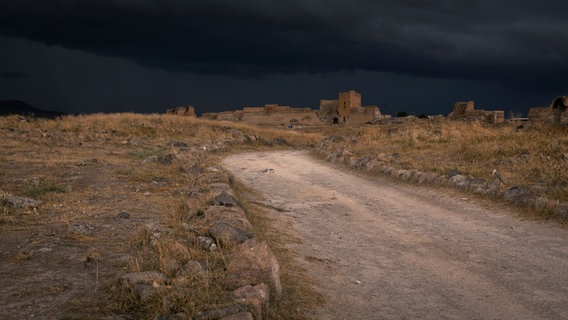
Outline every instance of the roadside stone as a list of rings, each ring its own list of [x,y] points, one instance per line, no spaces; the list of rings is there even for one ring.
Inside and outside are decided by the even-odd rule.
[[[227,222],[223,221],[215,221],[208,231],[210,235],[219,243],[224,245],[233,244],[239,244],[253,237],[251,232],[245,230],[235,226]]]
[[[563,219],[568,219],[568,202],[562,202],[557,204],[555,211],[555,214]]]
[[[460,174],[459,174],[452,176],[450,179],[454,186],[459,189],[462,190],[468,190],[470,185],[470,182],[468,178],[467,177]]]
[[[457,175],[460,175],[459,171],[454,169],[451,169],[447,171],[447,177],[450,178],[451,178]]]
[[[280,280],[280,274],[278,261],[267,244],[263,242],[258,242],[254,239],[250,239],[241,244],[232,256],[230,261],[227,266],[227,272],[223,281],[228,290],[233,290],[248,285],[254,286],[263,283],[268,284],[275,297],[278,298],[282,295],[282,288]]]
[[[249,285],[239,288],[232,292],[232,296],[238,303],[249,306],[251,311],[254,311],[254,315],[255,319],[260,320],[262,319],[263,311],[267,309],[269,303],[270,293],[268,285],[263,283],[253,287]]]
[[[234,207],[239,207],[240,205],[237,200],[233,198],[230,194],[224,191],[223,191],[213,199],[212,204],[213,205],[217,206]]]
[[[504,192],[503,195],[504,200],[511,202],[515,204],[527,204],[532,200],[534,200],[534,195],[528,190],[524,188],[517,186],[513,186]]]

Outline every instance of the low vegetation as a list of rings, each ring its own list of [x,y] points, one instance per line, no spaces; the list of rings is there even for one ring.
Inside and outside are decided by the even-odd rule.
[[[341,145],[357,156],[371,155],[389,163],[396,168],[426,171],[445,174],[451,169],[465,175],[471,175],[479,179],[494,180],[493,169],[506,181],[503,187],[520,186],[530,188],[533,192],[561,201],[568,201],[568,127],[532,124],[485,125],[478,123],[458,122],[422,119],[409,119],[401,123],[378,125],[369,125],[345,129],[341,134],[347,138]]]
[[[194,317],[203,311],[222,303],[220,279],[230,255],[230,247],[208,252],[200,248],[196,237],[206,231],[198,218],[215,195],[201,179],[212,168],[219,169],[217,160],[229,153],[250,150],[271,150],[277,148],[312,149],[327,136],[335,135],[345,137],[338,146],[356,155],[377,158],[399,168],[445,173],[454,170],[483,179],[491,179],[494,168],[509,185],[529,186],[534,190],[554,199],[568,202],[568,127],[503,125],[497,126],[423,119],[407,119],[403,122],[353,127],[343,126],[323,126],[319,128],[261,128],[243,124],[209,121],[170,115],[96,114],[47,120],[10,116],[0,118],[0,259],[0,284],[4,289],[0,295],[5,304],[0,318],[8,316],[27,318],[36,308],[37,301],[51,306],[44,317],[64,319],[85,319],[110,317],[120,315],[128,319],[155,319],[163,315]],[[294,254],[285,249],[288,235],[272,228],[261,207],[241,199],[258,237],[270,244],[282,264],[283,300],[272,302],[267,314],[274,319],[298,319],[312,306],[322,302],[309,280],[294,264]],[[119,282],[120,275],[131,272],[156,271],[169,275],[179,272],[181,264],[191,261],[206,261],[208,273],[185,277],[183,283],[167,284],[159,295],[145,300]],[[40,204],[15,206],[6,201],[11,196],[32,198]],[[235,189],[251,193],[237,183]]]

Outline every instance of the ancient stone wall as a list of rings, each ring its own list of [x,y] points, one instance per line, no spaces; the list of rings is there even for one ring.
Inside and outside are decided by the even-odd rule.
[[[448,120],[475,121],[490,123],[503,123],[505,119],[504,115],[504,111],[500,110],[493,111],[477,110],[474,109],[474,101],[469,101],[467,102],[456,102],[454,105],[454,109],[448,116]]]
[[[189,105],[190,106],[182,106],[174,108],[168,109],[166,110],[166,114],[179,115],[183,116],[196,117],[195,109],[193,106]]]
[[[536,122],[545,123],[561,125],[568,125],[568,96],[560,96],[553,99],[551,103],[548,107],[539,107],[530,109],[528,115],[530,122]]]

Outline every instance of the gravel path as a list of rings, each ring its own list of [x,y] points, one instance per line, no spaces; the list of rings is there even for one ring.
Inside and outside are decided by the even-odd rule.
[[[278,208],[275,223],[301,239],[301,243],[290,243],[289,247],[299,258],[297,263],[305,265],[310,276],[318,281],[318,288],[327,298],[326,305],[313,312],[316,319],[568,319],[568,230],[555,224],[522,220],[502,206],[479,200],[472,201],[452,192],[399,184],[376,178],[368,178],[336,169],[299,151],[277,151],[240,154],[225,158],[224,165],[240,180],[260,193],[268,207]]]

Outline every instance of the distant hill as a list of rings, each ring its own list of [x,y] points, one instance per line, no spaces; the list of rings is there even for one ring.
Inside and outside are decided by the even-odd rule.
[[[33,115],[34,117],[47,118],[53,118],[64,115],[64,113],[53,111],[44,110],[33,107],[22,101],[16,100],[0,100],[0,116],[8,115],[12,114],[23,115]]]

